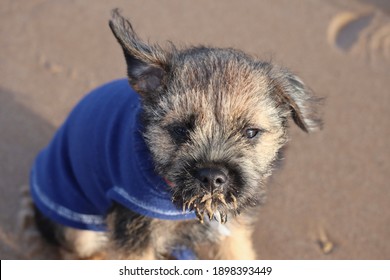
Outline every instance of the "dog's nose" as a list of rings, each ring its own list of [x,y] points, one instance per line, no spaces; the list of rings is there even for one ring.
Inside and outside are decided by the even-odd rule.
[[[221,189],[227,184],[228,178],[225,172],[222,170],[218,168],[199,168],[196,173],[196,177],[204,188],[210,188],[212,189],[210,190]]]

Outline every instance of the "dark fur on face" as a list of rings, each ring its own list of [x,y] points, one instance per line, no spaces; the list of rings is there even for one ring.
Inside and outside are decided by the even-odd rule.
[[[235,215],[249,207],[257,205],[263,196],[265,179],[270,175],[281,148],[286,142],[287,118],[291,117],[302,130],[309,132],[319,128],[320,122],[313,110],[316,100],[300,79],[287,70],[266,62],[259,61],[237,50],[229,49],[208,48],[202,46],[179,50],[172,45],[165,49],[157,45],[149,45],[141,41],[135,33],[130,23],[119,15],[118,11],[114,11],[110,26],[115,36],[122,47],[127,63],[129,82],[142,97],[143,103],[144,136],[153,157],[157,172],[168,181],[172,189],[173,202],[184,209],[194,209],[201,222],[205,214],[222,222],[226,222],[228,215]]]

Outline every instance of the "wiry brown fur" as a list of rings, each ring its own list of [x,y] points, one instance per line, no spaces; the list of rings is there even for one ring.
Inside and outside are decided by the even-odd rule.
[[[119,205],[114,205],[107,219],[109,230],[107,239],[101,247],[107,257],[140,259],[169,258],[172,248],[178,245],[192,249],[201,258],[250,258],[256,258],[250,240],[253,212],[249,209],[260,204],[265,193],[264,185],[267,177],[271,175],[275,163],[279,158],[280,150],[287,141],[286,131],[288,118],[291,117],[302,130],[310,132],[321,126],[314,109],[316,100],[301,80],[289,71],[269,63],[260,61],[237,50],[202,47],[193,47],[181,50],[171,45],[167,48],[142,42],[134,31],[130,23],[115,10],[110,26],[125,55],[130,85],[142,96],[143,112],[140,121],[144,122],[143,135],[150,150],[158,173],[169,181],[172,188],[172,198],[179,208],[195,210],[199,221],[164,221],[141,216]],[[201,171],[217,173],[219,181],[202,181]],[[65,239],[74,239],[72,244],[82,235],[81,231],[72,229],[72,234],[65,234]],[[95,248],[90,246],[76,251],[76,256]]]

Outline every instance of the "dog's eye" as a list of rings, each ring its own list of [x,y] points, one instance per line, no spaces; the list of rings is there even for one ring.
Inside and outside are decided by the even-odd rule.
[[[190,133],[194,130],[195,124],[195,116],[191,115],[183,122],[179,122],[173,123],[167,126],[167,129],[174,142],[177,144],[181,144],[188,141],[190,137]]]
[[[173,126],[168,129],[169,133],[173,140],[176,144],[180,144],[186,142],[189,138],[190,131],[187,127],[177,125],[179,126]]]
[[[172,131],[172,133],[175,137],[176,138],[187,138],[187,136],[189,132],[185,127],[183,127],[177,126],[179,127],[173,127],[171,133]]]
[[[246,129],[244,133],[245,137],[249,139],[252,139],[260,135],[261,134],[261,130],[256,128],[248,128],[250,129]]]

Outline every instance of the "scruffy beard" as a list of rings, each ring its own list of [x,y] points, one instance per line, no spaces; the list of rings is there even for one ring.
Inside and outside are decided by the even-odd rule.
[[[213,191],[207,190],[198,183],[188,173],[187,176],[173,176],[169,182],[172,192],[172,199],[176,206],[183,209],[183,212],[188,211],[194,211],[199,221],[203,223],[206,216],[210,220],[215,220],[223,224],[227,222],[229,216],[232,217],[239,215],[244,209],[257,206],[263,202],[265,197],[265,191],[261,180],[251,181],[252,185],[251,185],[239,178],[231,179],[232,183],[221,191],[215,190]]]
[[[195,213],[200,222],[203,223],[205,215],[207,215],[210,221],[214,219],[222,224],[227,222],[228,214],[238,215],[238,208],[237,199],[234,194],[230,193],[226,196],[222,193],[213,193],[207,192],[202,194],[195,194],[190,198],[182,201],[183,211],[189,210],[191,211],[195,211]]]

